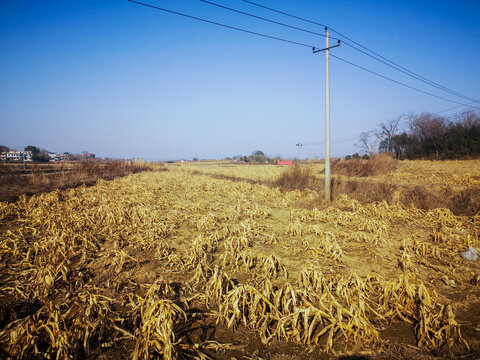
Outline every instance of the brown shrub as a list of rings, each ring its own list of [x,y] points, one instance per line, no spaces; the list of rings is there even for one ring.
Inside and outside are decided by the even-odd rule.
[[[113,178],[148,170],[152,170],[148,163],[138,163],[130,161],[114,160],[106,161],[100,160],[90,161],[82,161],[74,170],[75,175],[81,177],[92,177]]]
[[[394,184],[385,182],[368,182],[352,179],[343,179],[337,178],[333,180],[332,195],[335,199],[339,194],[346,194],[356,199],[361,202],[366,203],[385,200],[391,202],[396,187]]]
[[[275,185],[285,190],[303,190],[306,188],[310,188],[314,189],[320,186],[319,179],[315,176],[312,168],[307,166],[302,166],[297,163],[292,166],[288,167],[276,180]]]
[[[99,159],[75,163],[47,164],[41,165],[33,163],[28,165],[24,172],[22,164],[2,164],[0,167],[0,201],[15,201],[23,194],[28,196],[38,193],[79,186],[83,184],[88,185],[94,185],[99,178],[108,180],[144,171],[166,171],[167,169],[163,164],[145,163],[129,161],[113,160],[109,161]]]
[[[398,161],[391,156],[390,154],[386,153],[376,155],[372,156],[367,162],[365,171],[366,175],[365,176],[384,174],[388,173],[392,171],[397,167]]]
[[[469,188],[462,191],[456,196],[452,199],[449,205],[450,208],[454,214],[472,216],[480,213],[480,185],[475,187]]]
[[[406,187],[401,195],[401,199],[400,200],[403,204],[413,206],[420,209],[429,210],[442,207],[446,207],[446,200],[438,196],[436,192],[428,190],[425,186],[416,185],[418,186]]]
[[[355,159],[347,160],[344,159],[336,161],[332,164],[332,174],[338,175],[353,176],[359,176],[359,173],[362,173],[367,160],[359,159]]]
[[[473,187],[456,192],[449,187],[434,187],[419,185],[400,185],[387,181],[383,182],[335,177],[332,180],[332,195],[334,199],[341,194],[345,194],[363,203],[368,203],[385,200],[389,203],[399,201],[408,206],[413,206],[420,209],[429,210],[437,208],[448,208],[456,215],[463,215],[472,216],[480,213],[480,186]],[[283,190],[302,190],[309,188],[319,192],[318,198],[312,199],[302,205],[308,208],[327,206],[321,193],[324,187],[324,180],[315,176],[312,168],[297,164],[286,169],[278,178],[273,185],[279,187]],[[387,155],[376,156],[369,160],[342,160],[334,164],[335,169],[345,175],[355,176],[365,176],[383,173],[387,173],[395,168],[397,161]]]
[[[364,177],[388,173],[396,168],[398,161],[389,154],[387,153],[383,153],[372,156],[369,160],[358,159],[346,160],[341,160],[334,163],[332,167],[332,172],[339,175],[354,176]]]

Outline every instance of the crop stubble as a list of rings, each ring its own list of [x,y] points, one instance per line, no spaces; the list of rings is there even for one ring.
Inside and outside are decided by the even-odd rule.
[[[93,358],[99,357],[145,359],[157,357],[203,359],[248,355],[253,348],[260,348],[263,356],[274,356],[286,343],[306,349],[298,355],[307,358],[313,354],[369,354],[376,356],[391,345],[402,344],[402,339],[388,340],[384,333],[393,324],[403,323],[413,333],[418,354],[433,352],[453,356],[478,351],[478,344],[472,335],[478,321],[459,321],[454,315],[479,299],[478,264],[466,262],[458,253],[469,246],[478,247],[479,217],[460,217],[443,208],[427,211],[379,202],[364,205],[343,195],[327,208],[308,210],[297,205],[319,195],[310,190],[282,193],[277,189],[256,184],[192,175],[183,167],[172,167],[169,172],[137,174],[111,181],[98,180],[97,185],[37,195],[11,204],[0,203],[1,238],[0,343],[6,357]],[[242,333],[250,337],[250,344],[237,343]],[[466,327],[468,336],[461,332]]]

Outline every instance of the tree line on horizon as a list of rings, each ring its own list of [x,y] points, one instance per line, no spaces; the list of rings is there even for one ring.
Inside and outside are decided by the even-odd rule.
[[[382,123],[377,130],[362,133],[357,146],[371,156],[378,151],[391,153],[398,159],[434,159],[438,160],[449,159],[468,159],[480,157],[480,115],[475,112],[465,112],[452,120],[432,113],[426,113],[402,115]],[[401,127],[406,124],[406,129]]]
[[[277,160],[282,158],[278,155],[275,157],[270,157],[266,155],[263,151],[259,150],[255,150],[249,156],[245,155],[236,155],[232,157],[228,157],[224,160],[229,160],[238,161],[246,163],[254,163],[258,164],[269,163],[273,163],[277,161]]]

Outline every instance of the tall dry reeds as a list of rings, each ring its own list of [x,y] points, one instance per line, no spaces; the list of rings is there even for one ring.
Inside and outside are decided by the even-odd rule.
[[[389,173],[396,168],[398,161],[386,152],[381,154],[376,154],[367,160],[361,159],[341,160],[334,163],[332,167],[333,173],[340,175],[364,177],[377,175]]]
[[[363,159],[341,160],[333,163],[332,168],[333,175],[332,184],[332,195],[334,199],[342,194],[346,194],[363,203],[367,203],[384,200],[388,203],[400,202],[405,205],[427,210],[442,207],[450,209],[455,215],[477,215],[480,211],[480,187],[476,186],[456,192],[449,187],[445,187],[441,189],[423,185],[406,185],[396,184],[389,181],[367,181],[357,178],[391,173],[397,166],[399,162],[388,154],[378,154],[367,160]],[[313,168],[306,165],[295,164],[284,171],[272,185],[286,191],[311,189],[320,192],[324,189],[323,175],[315,176]],[[307,207],[318,207],[324,205],[321,196],[308,203],[303,204]]]
[[[306,166],[302,166],[297,163],[292,166],[287,168],[276,180],[275,185],[285,190],[299,190],[301,191],[307,188],[315,188],[321,185],[318,178],[315,175],[312,167]]]
[[[46,164],[29,164],[24,171],[23,165],[17,164],[0,164],[0,201],[16,201],[22,194],[31,195],[38,193],[79,186],[83,184],[90,185],[95,184],[98,179],[104,179],[109,180],[144,171],[167,171],[166,167],[162,164],[117,160],[90,160],[81,162]]]

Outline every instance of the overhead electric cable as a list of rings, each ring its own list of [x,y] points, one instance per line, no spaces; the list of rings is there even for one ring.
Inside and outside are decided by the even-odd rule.
[[[346,39],[354,43],[360,47],[379,57],[380,59],[374,57],[359,49],[352,45],[347,42],[343,41],[344,44],[352,48],[385,64],[387,62],[393,65],[389,65],[389,66],[420,81],[421,81],[439,89],[462,98],[475,102],[480,103],[480,100],[477,100],[450,89],[435,82],[410,70],[383,56],[374,51],[369,49],[348,37],[342,34],[331,28],[328,28],[333,32]],[[381,59],[386,61],[379,60]]]
[[[442,117],[449,119],[460,116],[460,115],[468,113],[475,113],[479,108],[480,110],[480,106],[476,106],[478,107],[473,107],[470,109],[457,112],[451,113],[453,114],[448,114]]]
[[[331,143],[335,143],[348,142],[358,140],[358,138],[365,132],[363,132],[356,135],[354,135],[346,136],[334,139],[331,140]],[[447,120],[449,119],[453,119],[467,112],[477,112],[474,110],[480,110],[480,106],[476,106],[478,107],[472,107],[471,109],[457,112],[445,116],[442,117]],[[326,143],[324,142],[314,142],[310,143],[301,143],[303,147],[304,146],[310,146],[323,145]],[[410,124],[410,120],[406,120],[398,123],[399,127],[401,125],[406,125]],[[451,110],[459,107],[453,107],[455,108],[448,109],[445,111]],[[435,113],[431,115],[435,115],[440,113]]]
[[[326,27],[331,31],[355,44],[365,50],[375,55],[370,55],[345,41],[342,42],[350,47],[383,63],[387,62],[394,65],[388,65],[393,68],[419,80],[427,83],[432,86],[462,98],[475,102],[480,103],[480,100],[474,99],[443,86],[402,66],[391,60],[368,48],[359,43],[347,36],[324,24],[309,20],[305,18],[281,11],[247,0],[242,0],[242,1],[258,7],[296,19],[319,26]],[[384,60],[386,62],[374,57],[376,56]]]
[[[316,35],[324,37],[327,35],[320,33],[301,28],[284,23],[273,20],[255,15],[250,13],[245,12],[232,8],[221,5],[210,1],[204,0],[199,0],[202,2],[221,8],[234,12],[251,17],[258,19],[278,25],[290,28],[296,30]],[[337,40],[339,39],[333,38]]]
[[[339,138],[333,139],[331,141],[332,143],[336,143],[352,141],[357,140],[360,135],[350,135],[352,136],[347,136]],[[302,143],[302,146],[309,146],[322,145],[326,143],[324,142],[313,142],[311,143]]]
[[[335,143],[348,142],[356,140],[361,136],[363,132],[361,133],[356,135],[352,135],[334,139],[331,140],[331,143]],[[453,119],[466,112],[470,112],[470,111],[474,112],[474,110],[480,109],[480,106],[472,108],[466,111],[462,111],[453,113],[449,115],[442,117],[447,120],[452,119]],[[326,143],[324,142],[313,142],[311,143],[302,143],[302,146],[310,146],[323,145]],[[406,120],[399,123],[399,125],[406,125],[410,123],[410,120]]]
[[[177,15],[192,19],[211,24],[223,27],[242,32],[258,36],[288,43],[300,46],[307,47],[311,49],[315,49],[315,46],[290,40],[269,35],[248,30],[236,27],[221,23],[205,19],[190,15],[163,8],[159,7],[149,4],[133,0],[127,0],[127,1],[140,5],[148,7]]]
[[[445,115],[446,116],[440,116],[440,118],[447,119],[452,119],[457,118],[463,114],[466,113],[472,112],[477,114],[477,110],[480,110],[480,106],[476,106],[478,107],[472,107],[471,109],[465,110],[460,111]],[[410,118],[399,123],[399,125],[409,125],[411,122]],[[437,115],[442,112],[437,112],[439,113],[433,113],[430,115]],[[450,109],[444,110],[446,111],[451,110],[458,107],[455,107]],[[428,114],[430,113],[425,113]]]
[[[245,0],[241,0],[247,3],[251,4],[258,7],[266,9],[270,11],[274,12],[290,17],[307,22],[312,24],[317,25],[324,27],[327,27],[327,25],[313,21],[297,16],[284,12],[277,10],[251,1]]]
[[[474,102],[479,102],[479,101],[469,97],[458,93],[454,91],[437,84],[431,81],[425,79],[419,75],[404,69],[404,68],[391,62],[384,61],[370,54],[369,53],[358,48],[345,41],[342,41],[342,44],[346,45],[360,52],[369,57],[386,65],[419,81],[425,83],[438,89],[444,91],[461,98]],[[329,29],[333,31],[330,27]]]
[[[262,37],[284,42],[313,49],[317,48],[312,45],[290,40],[248,30],[217,22],[167,9],[134,0],[126,0],[133,3],[180,16],[215,25],[246,33]],[[443,100],[466,106],[466,105],[459,102],[448,99],[414,87],[380,74],[332,54],[331,56],[358,68],[408,88]],[[247,0],[241,0],[249,3],[273,11],[309,22],[311,21],[272,9],[252,2]],[[238,12],[237,10],[229,8],[204,0],[200,0],[200,1]],[[312,22],[313,23],[324,26],[323,24]],[[287,24],[281,24],[283,25],[290,26]],[[256,17],[255,15],[247,14],[250,15]],[[341,36],[345,36],[340,34]]]
[[[398,84],[411,89],[443,100],[462,105],[466,105],[459,102],[442,97],[431,93],[414,87],[398,81],[383,75],[371,70],[344,59],[332,54],[330,54],[330,56],[342,61],[353,66],[380,77]]]
[[[462,107],[467,106],[471,107],[471,104],[475,103],[477,101],[473,101],[464,105],[460,105],[443,110],[435,113],[433,114],[439,114],[450,111],[451,110],[457,109]]]
[[[335,143],[348,142],[358,140],[358,138],[365,132],[363,132],[356,135],[354,135],[346,136],[334,139],[331,140],[331,143]],[[477,106],[465,111],[459,111],[443,117],[445,120],[453,119],[467,112],[475,112],[475,110],[480,110],[480,106]],[[326,143],[324,142],[314,142],[310,143],[301,143],[303,147],[304,146],[312,146],[323,145]],[[410,120],[406,120],[398,123],[398,125],[406,125],[410,124]],[[431,115],[435,115],[439,113],[435,113]]]

